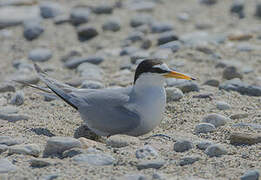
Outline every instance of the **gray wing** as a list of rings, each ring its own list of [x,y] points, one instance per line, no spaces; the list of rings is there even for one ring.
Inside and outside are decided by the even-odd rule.
[[[132,106],[130,99],[131,88],[120,88],[122,89],[109,90],[107,89],[94,91],[89,93],[82,96],[83,102],[79,109],[79,111],[82,117],[86,122],[89,128],[93,129],[108,135],[119,134],[124,134],[136,128],[140,123],[140,117],[138,113]]]

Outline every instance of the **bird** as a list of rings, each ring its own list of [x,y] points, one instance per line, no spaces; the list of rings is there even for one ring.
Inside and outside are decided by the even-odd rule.
[[[164,86],[165,80],[167,78],[171,78],[191,80],[195,80],[195,78],[173,70],[168,67],[162,60],[154,58],[142,60],[135,70],[134,80],[132,85],[126,87],[118,88],[90,89],[83,89],[72,87],[48,76],[37,64],[33,65],[41,81],[43,81],[47,87],[43,87],[27,83],[28,82],[17,81],[20,83],[27,85],[45,92],[46,93],[53,93],[64,101],[78,111],[82,119],[89,129],[99,136],[105,136],[107,137],[118,134],[122,134],[132,136],[140,136],[148,133],[158,126],[162,120],[166,105],[166,94]]]

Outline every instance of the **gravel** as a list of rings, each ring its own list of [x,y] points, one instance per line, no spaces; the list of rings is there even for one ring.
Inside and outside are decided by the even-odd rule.
[[[185,140],[180,140],[174,143],[174,151],[179,152],[184,152],[189,150],[193,148],[193,145],[191,141]]]

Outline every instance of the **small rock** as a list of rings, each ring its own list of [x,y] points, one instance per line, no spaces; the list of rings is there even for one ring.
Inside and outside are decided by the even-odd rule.
[[[206,116],[202,119],[202,122],[204,122],[212,124],[216,127],[219,127],[225,125],[230,119],[222,115],[214,113],[213,113],[211,114],[210,114]]]
[[[85,63],[98,64],[102,63],[104,60],[104,58],[97,56],[91,56],[87,57],[76,57],[68,60],[64,63],[65,67],[70,68],[68,69],[73,69],[77,68],[80,64]]]
[[[45,175],[41,177],[41,180],[53,180],[59,177],[59,175],[57,174],[47,174],[49,175]]]
[[[15,76],[12,78],[12,80],[17,81],[19,81],[31,84],[37,84],[39,81],[39,77],[35,75],[32,75],[32,72],[31,74],[27,73],[18,73],[13,75]]]
[[[87,81],[83,81],[80,88],[87,89],[101,89],[105,87],[104,84],[101,83],[101,82],[89,80],[85,80]]]
[[[259,143],[261,143],[261,134],[256,134],[244,133],[240,133],[234,132],[236,133],[232,133],[229,138],[230,142],[230,144],[237,145],[251,145]]]
[[[20,144],[22,143],[22,139],[14,138],[7,136],[0,136],[0,144],[4,145],[11,146],[15,145]]]
[[[238,69],[234,66],[228,66],[230,67],[226,67],[223,72],[223,78],[229,80],[236,78],[242,79],[243,77],[243,75],[236,70]]]
[[[115,160],[111,155],[103,154],[80,154],[78,155],[73,157],[73,160],[78,163],[86,163],[93,166],[105,166],[112,165],[115,161]]]
[[[143,148],[136,150],[135,154],[136,156],[136,158],[141,159],[143,159],[149,157],[156,157],[158,156],[158,152],[151,146],[149,145],[145,145]]]
[[[173,53],[177,52],[181,47],[181,43],[179,41],[175,40],[176,41],[170,41],[172,42],[165,43],[159,46],[160,48],[167,49],[171,49]]]
[[[46,167],[52,165],[52,164],[51,160],[50,160],[46,158],[37,158],[37,159],[35,158],[31,160],[30,161],[30,166],[34,168],[39,168]]]
[[[113,12],[113,6],[107,5],[100,5],[92,8],[92,12],[96,13],[94,14],[100,14],[98,15],[103,14],[112,14]]]
[[[8,152],[9,155],[16,154],[18,154],[29,155],[37,157],[39,156],[41,151],[40,152],[40,147],[36,144],[23,144],[19,145],[16,145],[9,147]]]
[[[227,154],[227,151],[223,145],[219,144],[215,144],[208,146],[208,147],[205,151],[206,154],[210,157],[219,157],[223,155]]]
[[[255,15],[256,17],[261,18],[261,4],[259,1],[256,5]]]
[[[131,59],[131,63],[134,64],[136,64],[140,61],[138,60],[142,60],[149,57],[150,56],[149,52],[145,51],[140,51],[133,53],[130,58]]]
[[[213,5],[217,3],[217,0],[200,0],[200,3],[207,5]]]
[[[169,79],[166,80],[167,86],[174,87],[178,88],[178,89],[182,90],[183,93],[189,93],[187,92],[197,91],[197,92],[199,91],[199,87],[197,83],[191,81],[185,80]]]
[[[159,169],[165,165],[163,164],[167,163],[163,160],[146,160],[139,162],[136,166],[138,170],[148,169],[151,168],[155,169]]]
[[[196,146],[198,149],[202,150],[206,150],[209,146],[213,144],[213,142],[209,141],[201,141],[197,143]]]
[[[144,33],[137,31],[133,31],[135,32],[130,33],[126,39],[126,40],[130,40],[132,42],[142,41],[144,38]]]
[[[54,18],[54,22],[56,25],[60,25],[66,23],[71,23],[71,19],[70,19],[69,15],[59,15]]]
[[[111,180],[149,180],[145,175],[141,174],[126,174],[126,175],[119,177],[115,177]]]
[[[179,152],[184,152],[189,150],[193,148],[193,145],[191,141],[185,140],[180,140],[174,143],[174,151]]]
[[[7,173],[12,172],[17,170],[17,167],[11,163],[8,159],[0,159],[0,173]]]
[[[70,158],[80,154],[86,153],[87,152],[83,149],[79,148],[74,148],[67,150],[63,152],[62,158]]]
[[[232,125],[235,127],[249,127],[257,130],[261,130],[261,124],[249,123],[237,123]]]
[[[133,46],[127,46],[129,47],[125,47],[121,50],[120,55],[121,56],[127,55],[131,55],[134,54],[134,53],[139,51],[139,49]]]
[[[240,180],[259,180],[260,174],[258,170],[249,170],[245,172],[243,176],[240,177]]]
[[[150,29],[151,27],[151,32],[154,33],[161,33],[169,31],[172,31],[173,30],[173,26],[171,24],[165,23],[164,23],[155,22],[151,24]]]
[[[234,0],[230,8],[230,12],[233,14],[239,15],[238,16],[239,18],[243,18],[245,17],[244,10],[244,0]]]
[[[170,101],[177,101],[179,100],[184,96],[183,92],[179,89],[174,87],[168,87],[170,88],[166,88],[167,100]]]
[[[81,50],[75,49],[70,51],[69,52],[62,56],[60,60],[63,62],[67,62],[69,60],[74,58],[78,58],[81,57],[82,53],[81,54]]]
[[[182,158],[179,162],[179,165],[182,166],[189,165],[195,163],[195,162],[200,160],[200,157],[198,156],[190,156]]]
[[[156,5],[155,3],[151,1],[152,2],[148,1],[135,1],[137,2],[130,3],[127,7],[131,10],[142,12],[149,12],[153,11]]]
[[[231,108],[229,104],[223,101],[219,101],[215,103],[217,104],[216,105],[217,109],[222,110],[226,110]]]
[[[35,62],[43,62],[47,61],[52,57],[52,53],[51,50],[43,48],[36,48],[38,49],[33,49],[33,50],[29,52],[28,58]]]
[[[98,34],[98,32],[96,28],[92,26],[87,24],[88,25],[82,25],[78,27],[77,28],[78,39],[81,41],[86,41],[91,39],[97,36]]]
[[[0,86],[0,93],[11,92],[15,92],[15,88],[12,84],[8,83],[1,83]]]
[[[102,29],[105,31],[111,31],[115,32],[119,31],[121,27],[120,25],[120,21],[115,19],[110,19],[112,20],[109,20],[102,25]]]
[[[85,78],[85,80],[93,80],[102,81],[103,79],[104,72],[103,71],[99,66],[86,62],[81,64],[77,67],[77,71],[80,75],[80,76]]]
[[[8,146],[6,145],[0,144],[0,154],[8,150]]]
[[[139,14],[141,15],[136,16],[132,18],[131,18],[130,22],[130,26],[135,28],[146,24],[150,24],[152,20],[152,17],[150,15],[144,14]]]
[[[139,143],[139,139],[135,137],[124,135],[113,135],[115,136],[111,136],[107,139],[106,140],[106,145],[109,146],[113,147],[114,148],[118,148],[125,147],[130,145],[134,145]]]
[[[81,137],[84,137],[84,139],[97,140],[99,140],[100,136],[99,136],[89,129],[87,125],[84,124],[82,125],[75,130],[74,134],[74,138],[79,138],[80,141]]]
[[[81,142],[78,140],[74,138],[68,137],[52,137],[47,140],[47,144],[46,144],[44,152],[43,157],[54,156],[61,156],[62,153],[67,150],[74,148],[81,147]]]
[[[3,114],[1,113],[6,114],[14,114],[19,112],[19,109],[17,107],[13,106],[6,106],[1,108],[0,109],[0,114]]]
[[[0,120],[3,119],[1,120],[6,120],[6,121],[15,123],[16,122],[22,120],[27,120],[31,117],[25,115],[13,114],[0,114]]]
[[[215,129],[216,129],[214,125],[209,123],[201,123],[197,125],[196,125],[195,129],[195,133],[207,133],[215,131]]]
[[[207,80],[204,84],[205,85],[213,86],[214,87],[218,87],[219,85],[219,81],[215,79],[209,79],[211,80]]]
[[[10,104],[18,106],[22,105],[24,102],[24,93],[22,91],[18,91],[18,93],[17,91],[11,99]]]
[[[159,35],[157,44],[160,45],[162,45],[173,41],[177,41],[178,40],[178,36],[173,32],[164,32],[166,33],[162,33]]]
[[[141,46],[142,49],[149,49],[152,45],[152,41],[149,39],[143,39]]]
[[[88,149],[89,148],[98,146],[100,144],[98,142],[90,139],[88,139],[84,137],[80,137],[78,140],[80,141],[83,149]]]
[[[32,19],[34,20],[29,20],[25,21],[23,25],[24,29],[23,34],[26,40],[31,41],[38,38],[44,31],[44,29],[41,24],[39,20],[38,20]]]
[[[47,1],[49,2],[45,1],[47,2],[40,3],[40,12],[42,17],[45,18],[53,18],[61,14],[62,12],[62,6],[61,8],[60,4],[53,2]]]
[[[77,8],[73,8],[71,11],[70,15],[71,23],[76,26],[80,25],[81,24],[87,23],[89,20],[90,16],[90,12],[89,8],[79,7],[75,7]]]

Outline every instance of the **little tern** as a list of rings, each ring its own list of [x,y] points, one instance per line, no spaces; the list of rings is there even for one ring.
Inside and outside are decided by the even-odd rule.
[[[86,125],[96,134],[102,136],[109,136],[117,134],[124,134],[132,136],[138,136],[143,135],[149,132],[159,125],[163,116],[166,104],[166,94],[164,84],[166,78],[173,78],[191,80],[195,80],[192,77],[172,70],[164,63],[158,59],[144,59],[137,67],[135,73],[133,85],[128,87],[113,89],[79,89],[60,82],[50,77],[35,64],[35,69],[41,80],[45,83],[48,88],[45,88],[23,82],[22,83],[49,93],[53,93],[77,110]]]

